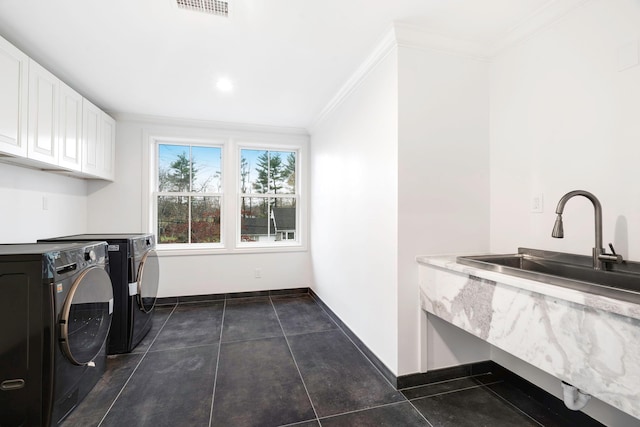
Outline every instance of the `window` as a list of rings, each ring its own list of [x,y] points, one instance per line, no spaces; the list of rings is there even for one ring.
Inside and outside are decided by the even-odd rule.
[[[276,242],[285,242],[289,244],[296,241],[298,193],[296,178],[297,151],[258,149],[240,149],[239,175],[240,181],[240,207],[239,211],[240,229],[240,242],[256,245],[270,244]]]
[[[156,202],[157,222],[157,239],[159,244],[213,244],[221,242],[222,169],[222,147],[172,143],[158,143],[157,148]]]
[[[170,129],[171,135],[148,135],[148,208],[146,212],[150,231],[157,235],[158,250],[171,255],[190,255],[196,253],[237,253],[306,250],[306,186],[305,165],[308,140],[307,135],[262,134],[227,131],[196,130],[184,127],[185,136],[180,135],[183,128]]]

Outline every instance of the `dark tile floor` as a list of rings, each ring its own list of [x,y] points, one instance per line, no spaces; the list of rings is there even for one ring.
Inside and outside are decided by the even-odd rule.
[[[531,402],[525,394],[490,373],[396,391],[313,299],[307,293],[289,296],[269,296],[172,305],[157,307],[152,330],[132,354],[109,356],[107,372],[88,396],[64,422],[64,426],[296,426],[300,427],[313,426],[562,426],[568,424],[541,406]]]

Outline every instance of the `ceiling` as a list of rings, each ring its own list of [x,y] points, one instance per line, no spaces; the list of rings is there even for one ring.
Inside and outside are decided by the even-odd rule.
[[[107,111],[190,119],[307,128],[371,51],[393,22],[407,23],[444,36],[493,45],[529,18],[538,15],[559,0],[229,0],[229,18],[177,8],[176,0],[1,0],[0,5],[0,34],[93,102]],[[214,88],[219,77],[228,77],[235,87],[231,93],[222,93]]]

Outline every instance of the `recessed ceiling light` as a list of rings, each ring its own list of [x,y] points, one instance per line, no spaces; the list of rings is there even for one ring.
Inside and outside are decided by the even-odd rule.
[[[231,92],[233,89],[233,84],[230,79],[226,78],[219,78],[216,83],[216,87],[219,91],[224,92]]]

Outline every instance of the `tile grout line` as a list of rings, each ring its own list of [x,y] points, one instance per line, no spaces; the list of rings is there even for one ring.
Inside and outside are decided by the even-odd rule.
[[[380,370],[359,347],[343,329],[326,311],[323,306],[316,301],[316,297],[312,294],[309,294],[311,298],[316,304],[329,318],[337,327],[344,336],[346,337],[371,365],[380,376],[397,392],[398,392],[405,402],[408,402],[415,411],[426,421],[429,426],[434,427],[427,418],[415,406],[406,396],[398,390]]]
[[[213,410],[215,398],[215,391],[216,387],[219,368],[220,356],[222,344],[222,338],[226,308],[227,302],[226,304],[226,297],[223,302],[223,309],[220,335],[218,345],[218,351],[215,370],[214,381],[211,402],[210,416],[209,423],[209,427],[213,426],[212,425],[213,417]]]
[[[418,409],[411,400],[407,399],[407,401],[411,406],[427,423],[430,427],[434,427],[433,425],[419,409],[418,411]]]
[[[491,374],[489,373],[482,373],[484,374],[471,375],[444,380],[418,385],[402,388],[398,390],[400,391],[411,390],[422,387],[427,387],[435,385],[447,383],[464,379],[475,378]],[[502,381],[503,380],[492,381],[491,384]],[[478,385],[483,385],[482,383]]]
[[[480,384],[473,386],[465,387],[454,390],[444,391],[443,392],[417,397],[408,400],[420,400],[428,398],[430,398],[438,396],[442,396],[463,391],[471,390],[484,387],[487,385],[492,385],[500,383],[502,381],[491,382],[493,383],[484,384]]]
[[[266,336],[254,338],[240,339],[232,340],[228,341],[224,341],[225,344],[256,341],[260,340],[278,338],[280,338],[284,335],[274,335],[272,336]],[[298,336],[314,334],[318,334],[326,332],[331,332],[336,330],[334,329],[325,329],[327,330],[322,330],[306,332],[302,333],[293,333],[288,335],[293,337]],[[191,346],[194,347],[200,347],[198,346]],[[156,351],[162,351],[161,349]]]
[[[160,334],[171,316],[172,316],[178,305],[178,303],[176,303],[171,311],[171,312],[163,324],[145,352],[142,355],[142,356],[129,376],[105,413],[96,427],[100,427],[106,418],[108,414],[115,404],[121,395],[142,362]]]
[[[351,411],[329,415],[322,418],[324,420],[341,416],[363,412],[380,408],[388,407],[396,405],[400,405],[406,403],[411,403],[406,401],[401,401],[399,402],[393,402],[374,406],[355,410]],[[433,427],[431,423],[418,411],[416,410],[421,417],[425,419],[430,426]]]
[[[335,331],[338,330],[333,328],[331,329],[327,329],[319,330],[304,332],[290,333],[289,336],[294,337],[303,335],[318,334]]]
[[[283,327],[279,316],[272,299],[269,295],[269,301],[275,314],[283,334],[286,343],[290,353],[293,361],[302,383],[315,416],[320,426],[321,427],[322,423],[320,421],[318,414],[311,398],[309,392],[294,355],[289,342],[285,331]]]
[[[275,335],[271,336],[268,336],[252,338],[243,339],[239,339],[227,341],[224,341],[224,344],[239,343],[246,342],[250,342],[268,339],[279,338],[283,337],[281,336],[283,335]]]
[[[325,310],[322,305],[318,304],[314,296],[312,294],[311,297],[318,306],[329,318],[337,327],[338,329],[354,346],[364,357],[385,381],[406,400],[408,400],[389,380],[380,370],[370,359],[349,336],[342,328]],[[323,332],[331,332],[329,331],[320,331]]]
[[[313,418],[313,419],[296,422],[287,424],[279,425],[276,427],[293,427],[308,423],[312,421],[319,421],[317,418]]]
[[[172,351],[188,349],[192,349],[205,347],[209,347],[215,345],[215,343],[211,343],[213,344],[201,344],[184,346],[178,347],[173,347],[165,348],[158,350],[154,350],[148,352],[152,353],[159,353],[167,351]],[[131,353],[134,354],[142,354],[140,353]]]
[[[504,398],[499,394],[488,387],[483,387],[486,388],[490,392],[509,405],[527,417],[537,424],[542,427],[544,427],[544,425],[539,422],[527,413],[515,405]]]

